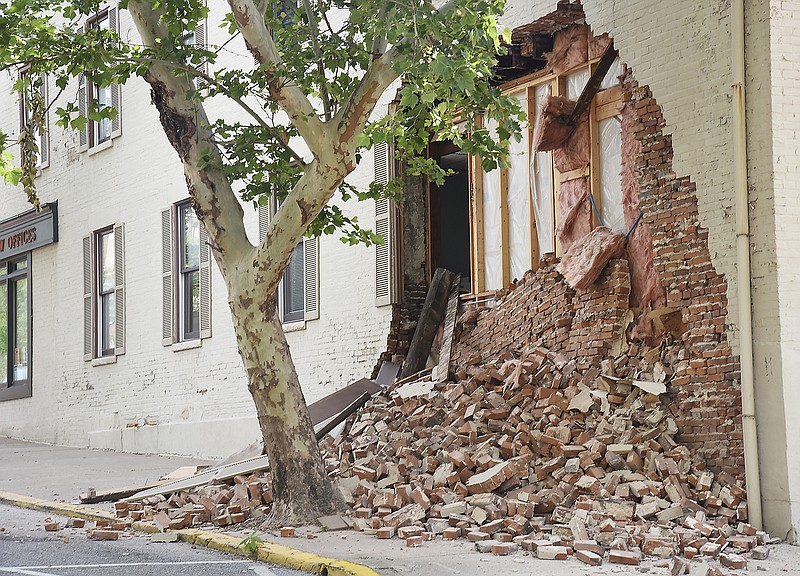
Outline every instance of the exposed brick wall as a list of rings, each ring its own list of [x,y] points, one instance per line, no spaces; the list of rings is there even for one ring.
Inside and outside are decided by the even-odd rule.
[[[627,261],[623,259],[612,261],[598,280],[595,288],[584,291],[576,291],[569,287],[555,268],[553,259],[545,259],[537,271],[528,273],[519,284],[493,307],[482,310],[473,329],[465,328],[453,351],[451,363],[457,367],[476,355],[489,360],[504,351],[519,349],[531,342],[538,342],[549,349],[573,357],[581,367],[597,364],[607,355],[614,336],[621,331],[623,317],[628,308],[630,286]]]
[[[712,470],[726,470],[741,477],[744,471],[739,362],[727,339],[727,282],[712,264],[708,231],[700,222],[696,185],[691,178],[674,174],[672,137],[664,132],[666,120],[650,89],[637,83],[632,72],[623,79],[625,106],[623,126],[627,165],[632,166],[639,207],[643,215],[641,226],[652,239],[652,266],[666,294],[653,301],[680,311],[686,331],[676,337],[662,332],[654,343],[663,345],[662,357],[674,372],[667,391],[679,430],[678,440],[692,449]],[[628,308],[642,300],[640,293],[631,298],[627,260],[612,262],[593,290],[578,293],[567,286],[548,260],[537,272],[528,274],[520,285],[491,308],[481,311],[474,329],[463,334],[452,357],[456,366],[477,354],[488,360],[504,350],[514,350],[536,341],[554,351],[575,359],[578,366],[598,365],[609,357],[610,346],[622,329],[622,320]],[[626,357],[612,359],[618,376],[647,378],[653,360],[644,358],[653,348],[640,340],[633,343]]]
[[[738,356],[733,354],[726,335],[727,302],[725,278],[714,269],[708,246],[708,231],[700,224],[695,183],[688,177],[676,177],[672,167],[672,138],[663,131],[665,122],[662,111],[648,87],[640,86],[629,75],[624,88],[637,113],[632,125],[633,135],[642,144],[635,170],[639,176],[639,198],[644,220],[649,226],[653,240],[653,253],[655,268],[667,293],[667,306],[681,309],[687,329],[681,340],[686,350],[683,358],[676,365],[671,391],[680,411],[679,423],[681,441],[703,453],[710,468],[742,472],[744,467],[741,419],[740,371]]]

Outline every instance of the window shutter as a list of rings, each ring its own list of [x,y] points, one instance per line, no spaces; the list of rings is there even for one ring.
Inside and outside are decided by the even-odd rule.
[[[87,86],[86,76],[80,73],[78,80],[78,105],[80,117],[81,116],[88,119]],[[88,121],[79,132],[79,151],[84,151],[88,149],[89,143],[89,123]]]
[[[94,348],[92,293],[93,295],[92,236],[85,236],[83,239],[83,284],[84,306],[84,361],[92,361]]]
[[[111,126],[111,138],[115,138],[121,135],[121,118],[122,114],[121,109],[121,86],[117,84],[113,84],[110,86],[111,98],[111,105],[117,112],[116,116],[112,119]]]
[[[391,222],[391,201],[384,198],[377,198],[375,202],[375,231],[384,238],[384,243],[376,246],[376,279],[375,290],[377,307],[393,303],[392,292],[392,268],[393,238]],[[389,146],[385,143],[377,143],[374,147],[374,178],[376,183],[386,185],[389,180]]]
[[[305,321],[319,319],[319,238],[303,238],[304,264],[304,300],[305,304],[304,317]]]
[[[46,168],[49,164],[49,128],[47,107],[48,105],[48,94],[47,85],[48,77],[43,73],[41,77],[42,83],[40,90],[45,106],[45,111],[43,117],[43,126],[36,128],[41,130],[41,144],[39,154],[39,168]]]
[[[204,19],[198,22],[194,32],[194,47],[198,49],[206,49],[206,20]],[[197,66],[197,70],[203,74],[207,74],[208,68],[208,64],[205,60],[203,63]]]
[[[174,328],[173,315],[173,276],[172,272],[173,264],[173,257],[172,253],[173,245],[172,239],[173,229],[173,209],[171,207],[162,211],[162,345],[167,346],[172,345],[174,340],[173,333]]]
[[[208,235],[202,222],[200,224],[200,256],[199,273],[200,295],[200,339],[211,338],[211,301],[210,248],[208,242]]]
[[[269,202],[267,205],[258,205],[259,244],[263,240],[266,234],[270,224],[271,220],[271,207]]]
[[[110,87],[111,106],[118,112],[111,123],[111,139],[121,135],[121,118],[122,114],[121,107],[121,86],[113,83]],[[119,35],[119,29],[118,10],[117,6],[111,6],[108,11],[109,30]]]
[[[125,326],[126,322],[125,315],[125,269],[124,246],[124,226],[121,224],[114,227],[115,253],[115,259],[114,263],[115,269],[115,333],[116,338],[115,351],[115,355],[120,355],[125,354],[126,343],[125,340]]]

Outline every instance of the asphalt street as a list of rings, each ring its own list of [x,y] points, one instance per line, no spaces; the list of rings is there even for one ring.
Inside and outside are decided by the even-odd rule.
[[[36,511],[0,505],[0,575],[15,574],[30,576],[191,576],[198,575],[231,576],[304,576],[304,573],[251,561],[247,559],[184,543],[151,543],[149,534],[126,532],[116,541],[101,541],[89,540],[87,528],[62,528],[56,532],[44,531],[45,519],[49,517],[63,526],[67,519]]]

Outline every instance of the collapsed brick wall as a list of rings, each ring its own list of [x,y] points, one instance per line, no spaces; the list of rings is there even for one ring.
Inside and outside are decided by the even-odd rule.
[[[518,286],[493,307],[482,311],[473,330],[466,327],[453,350],[451,365],[459,366],[475,356],[488,360],[507,350],[516,350],[532,342],[538,342],[545,347],[576,359],[579,365],[590,365],[608,353],[614,337],[621,333],[623,318],[628,308],[630,286],[627,261],[623,259],[612,261],[602,274],[594,288],[584,291],[574,291],[555,269],[553,257],[545,257],[537,271],[527,273]]]
[[[670,136],[665,134],[663,113],[647,87],[641,87],[629,73],[622,82],[627,111],[625,123],[637,145],[631,147],[638,186],[639,207],[643,213],[642,222],[652,239],[652,265],[666,293],[665,306],[680,310],[685,330],[673,344],[673,336],[661,333],[661,342],[679,351],[672,357],[674,374],[667,388],[679,430],[678,440],[690,447],[714,471],[726,470],[742,477],[744,471],[739,362],[728,343],[726,333],[727,301],[725,279],[713,269],[708,246],[708,234],[699,221],[695,184],[688,177],[678,178],[672,170],[672,145]],[[545,260],[538,271],[528,273],[520,284],[492,308],[482,310],[473,329],[464,330],[453,351],[452,362],[455,368],[476,354],[487,360],[503,350],[516,350],[534,341],[575,359],[580,364],[598,365],[608,357],[615,339],[623,329],[623,318],[633,302],[627,259],[612,261],[592,290],[573,291],[555,270],[552,260]],[[628,365],[633,370],[651,348],[643,340],[631,347]]]
[[[679,440],[703,454],[709,467],[715,470],[727,469],[743,475],[744,465],[741,417],[740,368],[738,356],[733,353],[726,335],[727,302],[725,278],[713,268],[708,245],[708,231],[700,224],[695,184],[690,178],[676,176],[672,167],[673,152],[671,136],[663,132],[665,124],[662,110],[647,86],[639,86],[630,73],[622,83],[625,96],[635,108],[636,114],[631,125],[633,136],[642,145],[635,163],[639,186],[639,204],[652,237],[654,267],[666,291],[666,306],[681,310],[686,331],[681,338],[686,357],[677,363],[670,389],[681,414],[677,420],[680,431]]]

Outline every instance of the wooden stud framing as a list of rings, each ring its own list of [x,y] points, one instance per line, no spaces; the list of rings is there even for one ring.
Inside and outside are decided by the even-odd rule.
[[[474,283],[472,288],[474,293],[482,292],[485,288],[485,270],[483,218],[483,174],[480,157],[470,155],[470,176],[472,184],[471,189],[471,213],[473,217],[471,223],[474,250],[471,257]]]
[[[511,280],[510,261],[509,221],[508,208],[508,190],[509,186],[508,177],[508,168],[503,168],[499,170],[500,185],[499,186],[500,198],[499,207],[500,213],[501,235],[500,247],[501,251],[501,265],[502,287],[504,288],[509,286]]]
[[[537,270],[539,265],[539,248],[535,207],[534,187],[532,183],[536,173],[531,170],[531,166],[534,157],[533,142],[534,131],[535,125],[538,120],[536,114],[535,85],[530,85],[526,87],[526,112],[528,120],[528,126],[527,133],[528,135],[527,146],[528,199],[530,231],[531,244],[530,251],[530,266],[531,270]]]
[[[601,224],[597,215],[603,213],[601,193],[599,193],[601,188],[599,159],[599,141],[598,143],[599,128],[596,116],[597,112],[595,96],[590,106],[589,120],[590,158],[590,183],[590,193],[594,200],[597,211],[591,207],[591,212],[592,230]],[[594,63],[590,65],[590,76],[594,71],[598,64]]]

